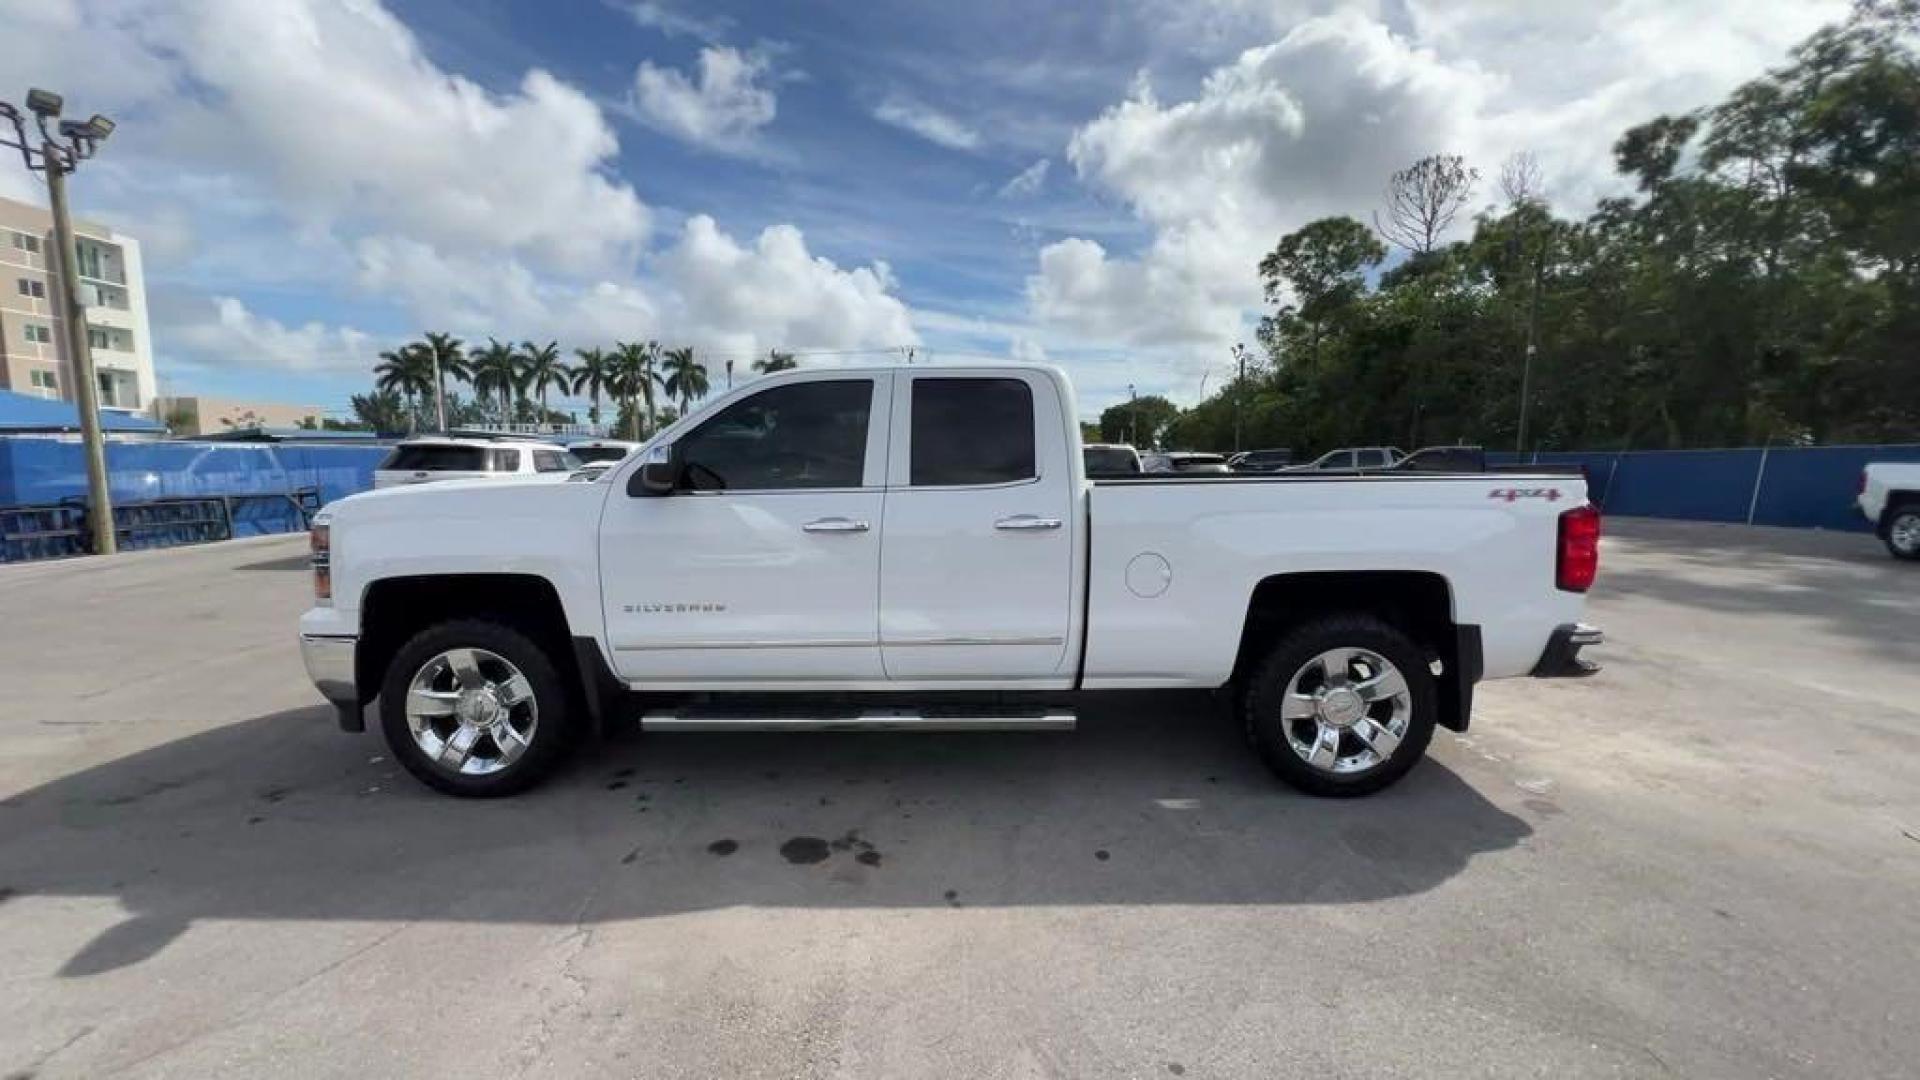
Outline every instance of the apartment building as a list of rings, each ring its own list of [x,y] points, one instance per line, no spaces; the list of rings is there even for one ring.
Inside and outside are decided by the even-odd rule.
[[[0,197],[0,388],[52,399],[73,400],[73,366],[68,355],[57,251],[50,212],[33,205]],[[102,409],[147,411],[156,396],[151,340],[139,244],[133,238],[96,224],[75,220],[76,263]]]

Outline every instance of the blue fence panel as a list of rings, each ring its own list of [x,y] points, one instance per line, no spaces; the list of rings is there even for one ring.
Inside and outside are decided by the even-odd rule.
[[[1753,450],[1623,452],[1616,467],[1610,465],[1611,477],[1605,507],[1609,514],[1726,522],[1745,522],[1760,453]]]
[[[1869,531],[1875,526],[1864,518],[1855,504],[1861,470],[1872,461],[1920,462],[1920,445],[1899,446],[1862,446],[1773,448],[1768,452],[1765,472],[1754,508],[1753,524],[1859,531]]]

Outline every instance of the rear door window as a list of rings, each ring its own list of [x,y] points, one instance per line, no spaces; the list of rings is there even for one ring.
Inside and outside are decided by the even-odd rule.
[[[910,484],[914,486],[977,486],[1018,482],[1036,478],[1035,421],[1031,388],[1024,380],[1001,378],[954,378],[924,377],[912,381]]]
[[[405,445],[397,447],[380,467],[385,470],[433,472],[446,471],[484,471],[486,467],[486,451],[478,447],[424,444],[420,445]]]
[[[518,449],[508,448],[498,448],[490,451],[491,458],[490,471],[501,473],[511,473],[519,471],[520,462]]]
[[[567,455],[551,450],[537,449],[533,451],[535,471],[542,473],[571,471],[577,464],[577,458],[574,464],[569,464]]]

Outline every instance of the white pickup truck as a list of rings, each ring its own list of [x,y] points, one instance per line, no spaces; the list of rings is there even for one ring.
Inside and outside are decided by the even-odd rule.
[[[1876,531],[1889,551],[1896,559],[1920,560],[1920,462],[1875,462],[1865,466],[1860,475],[1856,504],[1865,517],[1876,526]]]
[[[1085,476],[1072,392],[1063,372],[1043,366],[911,367],[784,372],[738,388],[670,427],[595,483],[448,482],[367,492],[330,504],[313,527],[315,603],[299,623],[306,668],[348,731],[363,730],[363,705],[378,699],[379,722],[400,762],[429,785],[459,795],[517,792],[547,773],[576,739],[636,720],[644,731],[1071,728],[1079,691],[1141,688],[1228,688],[1255,748],[1279,776],[1312,794],[1363,794],[1389,785],[1421,758],[1436,724],[1465,731],[1477,680],[1591,672],[1577,652],[1601,636],[1579,620],[1598,562],[1599,520],[1577,475],[1411,473]]]

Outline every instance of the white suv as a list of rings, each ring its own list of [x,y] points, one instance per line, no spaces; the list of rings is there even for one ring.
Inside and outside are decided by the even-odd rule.
[[[395,446],[391,454],[375,469],[373,485],[377,488],[452,479],[529,477],[550,473],[557,480],[582,467],[579,459],[560,446],[542,442],[449,437],[409,439]]]

